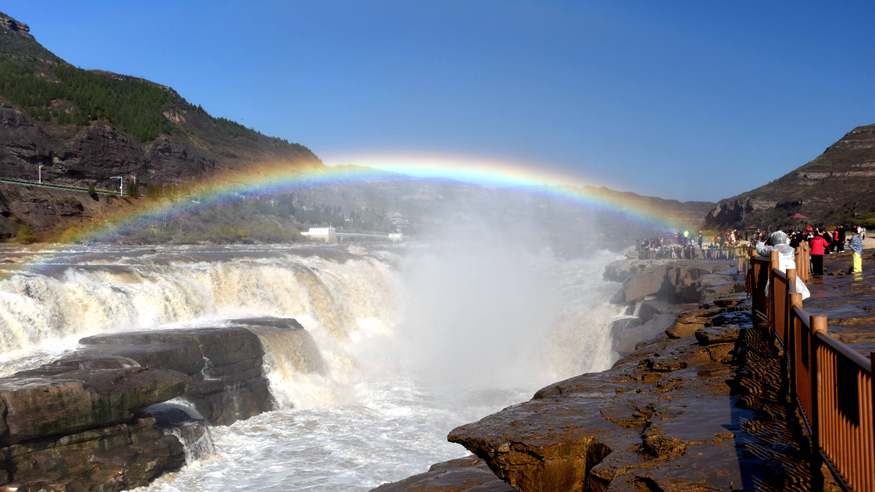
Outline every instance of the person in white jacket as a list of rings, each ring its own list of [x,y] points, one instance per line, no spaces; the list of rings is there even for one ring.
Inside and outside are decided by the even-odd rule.
[[[787,269],[796,269],[795,258],[795,250],[789,244],[788,236],[783,231],[776,231],[769,236],[768,245],[761,241],[757,242],[756,250],[759,255],[769,258],[771,250],[779,252],[779,270],[786,274]],[[803,300],[810,297],[810,292],[807,288],[802,280],[797,275],[796,282],[796,292],[802,294]],[[769,285],[767,281],[765,288],[767,296],[769,291]]]

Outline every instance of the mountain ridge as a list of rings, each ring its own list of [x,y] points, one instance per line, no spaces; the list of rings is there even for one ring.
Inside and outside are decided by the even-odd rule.
[[[808,218],[808,222],[817,225],[836,225],[842,223],[868,223],[875,220],[875,195],[871,191],[875,186],[875,124],[856,127],[826,149],[820,156],[775,180],[752,190],[720,201],[705,215],[705,227],[719,229],[742,228],[750,226],[772,229],[800,224],[798,219],[790,219],[791,215],[800,214]]]
[[[202,107],[191,104],[170,87],[140,78],[101,70],[81,70],[67,63],[42,46],[30,33],[27,25],[0,13],[0,74],[0,124],[7,134],[0,148],[4,176],[16,178],[33,177],[41,164],[43,180],[83,186],[94,182],[98,187],[111,188],[114,176],[136,174],[141,184],[163,184],[195,181],[217,171],[239,169],[267,161],[289,166],[321,165],[321,161],[305,146],[266,136],[229,120],[210,116]]]

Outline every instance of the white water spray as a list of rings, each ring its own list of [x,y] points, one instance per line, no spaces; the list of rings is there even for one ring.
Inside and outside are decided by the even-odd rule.
[[[357,247],[320,247],[301,250],[224,248],[216,254],[193,248],[129,255],[124,250],[97,253],[87,261],[56,266],[51,274],[20,274],[0,282],[0,346],[7,355],[7,367],[26,368],[74,346],[77,338],[92,333],[187,326],[213,326],[228,318],[273,316],[296,318],[306,330],[256,329],[267,352],[265,371],[280,409],[227,427],[211,428],[216,449],[178,472],[159,479],[150,489],[206,491],[245,488],[249,490],[364,490],[423,471],[432,463],[467,454],[463,448],[445,441],[448,430],[528,397],[541,386],[582,372],[606,369],[614,360],[609,322],[619,309],[606,303],[619,285],[602,280],[603,267],[616,256],[600,252],[590,259],[569,261],[485,241],[460,247],[446,245],[379,252]],[[186,449],[195,450],[201,441],[195,440]]]

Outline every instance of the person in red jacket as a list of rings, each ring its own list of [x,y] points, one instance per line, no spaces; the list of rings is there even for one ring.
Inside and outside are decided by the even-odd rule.
[[[821,234],[815,234],[810,241],[810,255],[812,267],[812,275],[819,276],[823,276],[823,259],[825,252],[829,247],[829,243]]]

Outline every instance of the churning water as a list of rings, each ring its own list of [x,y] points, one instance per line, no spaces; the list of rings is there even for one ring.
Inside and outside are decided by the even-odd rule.
[[[425,471],[430,464],[469,454],[462,447],[445,441],[450,429],[529,398],[541,386],[584,372],[606,369],[614,360],[609,322],[620,310],[607,302],[619,285],[602,280],[603,267],[618,256],[604,251],[585,259],[561,260],[548,253],[534,254],[508,246],[349,246],[105,247],[61,254],[13,249],[0,250],[0,266],[29,261],[28,270],[10,271],[0,283],[0,376],[39,365],[77,348],[77,339],[90,334],[160,328],[215,326],[230,318],[273,316],[296,318],[308,331],[289,338],[266,329],[258,333],[266,350],[265,367],[278,409],[226,427],[211,427],[208,441],[188,442],[191,462],[179,472],[163,476],[143,491],[298,490],[366,490]]]

